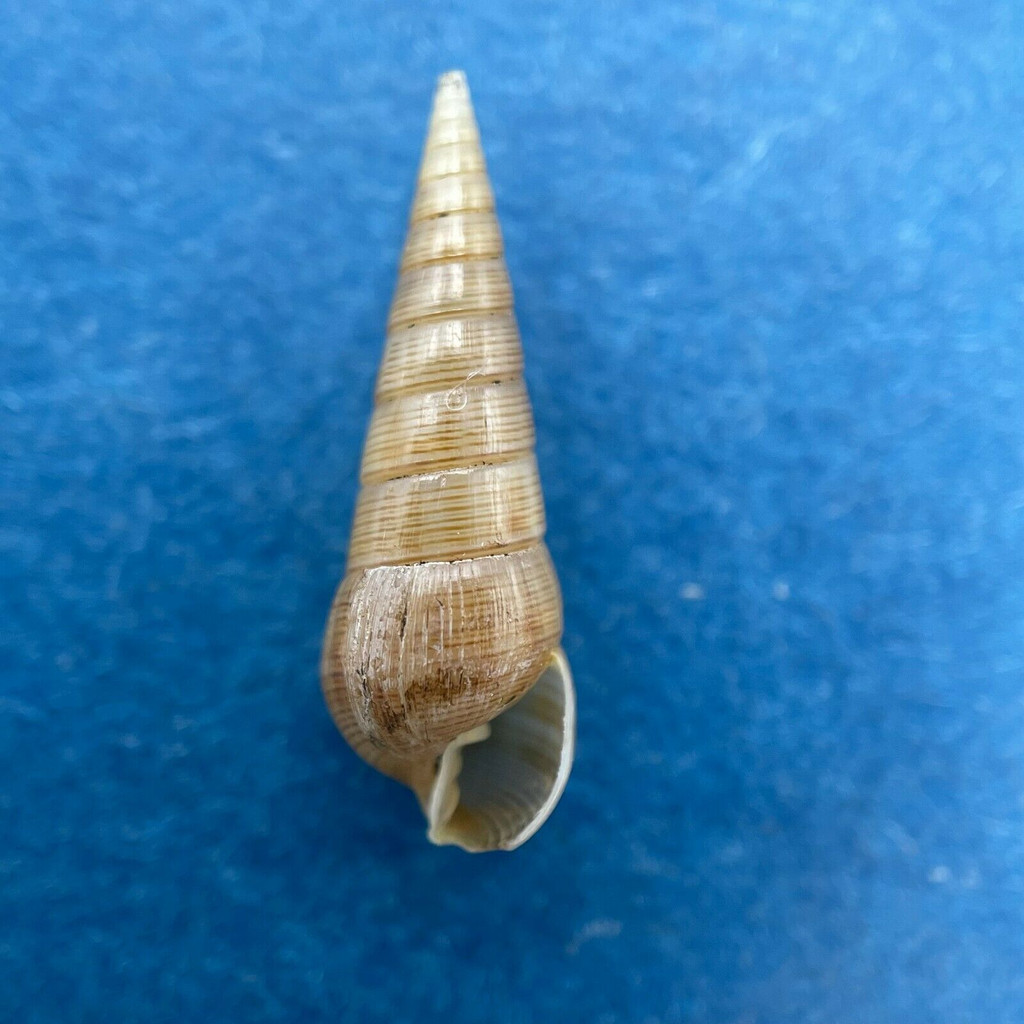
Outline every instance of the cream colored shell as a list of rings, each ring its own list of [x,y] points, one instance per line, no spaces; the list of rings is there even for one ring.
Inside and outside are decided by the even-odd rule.
[[[427,815],[431,840],[477,850],[517,847],[546,820],[564,788],[573,756],[575,701],[569,668],[561,651],[562,607],[558,582],[545,544],[544,508],[534,450],[534,422],[522,374],[522,351],[493,199],[465,77],[451,71],[438,82],[398,279],[362,464],[346,572],[332,608],[324,645],[321,680],[330,711],[347,740],[365,760],[414,789]]]

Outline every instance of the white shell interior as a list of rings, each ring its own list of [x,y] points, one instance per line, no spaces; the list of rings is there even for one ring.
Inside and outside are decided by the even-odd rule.
[[[455,844],[470,852],[517,848],[535,833],[551,813],[565,788],[573,758],[575,738],[575,696],[571,674],[564,652],[558,650],[533,687],[520,700],[489,723],[465,732],[450,744],[441,756],[426,807],[429,840],[439,845]]]

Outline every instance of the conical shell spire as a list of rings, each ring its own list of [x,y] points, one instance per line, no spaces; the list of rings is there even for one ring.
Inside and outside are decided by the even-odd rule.
[[[329,620],[322,670],[325,697],[339,727],[360,756],[414,789],[429,820],[431,840],[475,850],[514,848],[535,832],[556,803],[565,785],[572,759],[575,711],[571,675],[559,646],[562,630],[561,594],[544,540],[545,516],[534,447],[534,425],[522,373],[522,353],[493,199],[465,77],[449,71],[438,82],[375,392],[375,404],[363,455],[347,568]]]
[[[512,289],[504,266],[502,240],[465,76],[460,72],[449,72],[439,78],[410,218],[410,226],[401,261],[400,276],[389,319],[388,342],[378,377],[377,400],[405,391],[452,386],[478,378],[502,380],[522,374],[522,353],[512,309]]]
[[[387,341],[377,383],[376,402],[361,465],[362,490],[354,522],[349,567],[497,554],[526,547],[542,538],[545,528],[543,503],[535,459],[532,413],[522,376],[523,357],[498,223],[466,80],[460,71],[442,75],[436,92],[396,290],[389,317]]]

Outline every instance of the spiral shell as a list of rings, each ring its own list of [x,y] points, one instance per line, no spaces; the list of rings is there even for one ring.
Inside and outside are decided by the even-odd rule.
[[[514,849],[533,834],[552,811],[566,783],[573,755],[575,700],[569,667],[559,645],[563,627],[560,589],[546,545],[544,509],[534,448],[534,424],[522,373],[522,351],[493,199],[465,77],[450,71],[438,81],[376,389],[375,405],[364,449],[347,568],[330,613],[322,661],[322,684],[329,710],[351,746],[365,761],[414,789],[429,821],[429,839],[473,850]]]

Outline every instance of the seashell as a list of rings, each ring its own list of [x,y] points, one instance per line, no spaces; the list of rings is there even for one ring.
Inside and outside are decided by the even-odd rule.
[[[559,646],[563,627],[560,589],[544,539],[545,517],[534,447],[534,424],[522,373],[522,351],[493,200],[466,80],[462,72],[448,72],[438,80],[365,446],[346,569],[328,619],[321,669],[324,697],[335,721],[352,748],[371,765],[414,789],[428,820],[430,840],[474,851],[515,848],[532,836],[553,810],[567,782],[574,749],[575,699],[569,665]]]

